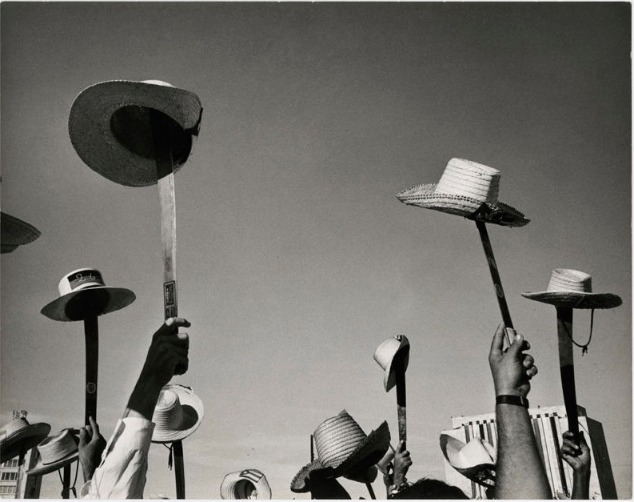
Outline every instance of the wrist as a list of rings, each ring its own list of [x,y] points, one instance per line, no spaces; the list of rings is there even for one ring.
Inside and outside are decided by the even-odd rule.
[[[520,406],[525,408],[529,408],[529,403],[527,399],[521,395],[505,394],[498,394],[496,397],[496,405],[509,405]]]

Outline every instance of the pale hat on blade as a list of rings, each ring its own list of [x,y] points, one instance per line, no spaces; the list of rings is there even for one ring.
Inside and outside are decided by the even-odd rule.
[[[440,439],[440,445],[445,457],[451,466],[466,477],[484,486],[494,486],[495,482],[495,475],[496,453],[495,448],[487,442],[479,438],[474,438],[465,444],[464,442],[447,434],[441,434]]]
[[[260,471],[256,469],[247,469],[230,473],[225,476],[221,484],[220,493],[222,499],[272,499],[272,494],[271,489],[265,475]]]
[[[592,293],[592,280],[589,274],[576,270],[559,268],[552,271],[550,280],[546,291],[521,293],[526,298],[560,307],[564,307],[580,309],[608,309],[620,306],[622,302],[620,297],[611,293]]]
[[[475,220],[478,211],[477,219],[490,223],[513,227],[526,225],[529,221],[523,214],[512,207],[498,201],[500,178],[500,171],[491,167],[464,159],[453,158],[448,163],[438,184],[429,184],[417,185],[397,193],[397,199],[406,204],[436,210],[469,218]]]
[[[99,271],[91,267],[87,267],[72,271],[61,279],[58,286],[60,297],[43,307],[40,313],[54,320],[63,321],[75,321],[84,319],[88,315],[103,315],[123,308],[131,304],[136,298],[135,294],[128,289],[107,287]]]
[[[201,423],[204,416],[204,406],[199,397],[188,387],[176,384],[166,384],[161,391],[153,414],[152,421],[155,425],[151,442],[160,443],[166,443],[181,440],[194,433]]]
[[[166,138],[170,145],[173,172],[177,171],[186,161],[191,151],[193,138],[198,135],[202,113],[201,102],[196,94],[159,80],[132,81],[124,80],[112,80],[89,86],[78,95],[71,108],[69,120],[69,130],[71,141],[80,158],[93,170],[110,180],[126,186],[145,186],[156,184],[158,180],[154,142],[157,137]]]
[[[23,416],[12,420],[0,429],[0,450],[1,462],[3,463],[37,446],[42,440],[46,438],[52,427],[46,423],[40,423],[30,424]]]
[[[41,235],[40,231],[28,223],[4,212],[0,212],[1,237],[0,241],[2,254],[9,253],[16,249],[17,247],[34,241]]]
[[[408,368],[410,347],[408,339],[405,335],[397,335],[387,339],[378,346],[374,354],[374,359],[384,371],[384,387],[386,391],[391,390],[396,383],[395,367],[394,362],[403,357],[402,368],[404,370]]]
[[[77,441],[71,433],[69,429],[64,429],[58,435],[49,437],[43,440],[37,447],[39,457],[35,466],[26,472],[27,475],[43,475],[57,470],[74,461],[78,458],[78,448]]]

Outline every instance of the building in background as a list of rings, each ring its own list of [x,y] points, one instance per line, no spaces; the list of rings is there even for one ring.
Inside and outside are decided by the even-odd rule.
[[[562,435],[568,428],[567,416],[565,406],[529,408],[529,413],[540,453],[545,466],[552,493],[558,498],[569,498],[572,490],[572,470],[559,454],[562,441]],[[610,461],[602,426],[600,423],[588,417],[584,408],[578,407],[580,431],[583,431],[591,451],[592,458],[590,488],[590,499],[616,499],[617,495]],[[466,443],[476,437],[488,442],[497,448],[497,432],[495,418],[495,413],[465,417],[452,417],[452,429],[442,431]],[[471,498],[486,499],[485,488],[458,473],[446,460],[445,462],[446,482],[460,488]]]

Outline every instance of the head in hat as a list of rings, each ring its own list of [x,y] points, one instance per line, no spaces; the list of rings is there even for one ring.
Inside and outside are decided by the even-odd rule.
[[[529,222],[522,213],[512,207],[498,201],[498,197],[500,178],[500,171],[491,167],[464,159],[453,158],[448,163],[438,184],[426,184],[413,186],[397,194],[397,199],[406,204],[436,210],[473,219],[477,218],[486,222],[507,226],[523,226]]]
[[[409,355],[410,347],[408,339],[405,335],[397,335],[387,339],[378,346],[374,354],[374,359],[384,371],[384,377],[383,381],[385,390],[388,391],[392,389],[396,383],[396,363],[401,362],[403,372],[407,369],[409,361]]]
[[[226,475],[221,484],[220,493],[222,499],[271,499],[272,493],[268,482],[264,474],[260,471],[256,469],[247,469],[230,473]]]
[[[620,297],[611,293],[592,293],[592,280],[589,274],[577,270],[560,268],[552,271],[549,283],[546,291],[521,293],[523,296],[529,299],[553,305],[557,307],[563,307],[581,309],[608,309],[620,306],[622,302]]]
[[[152,420],[155,424],[151,442],[160,443],[167,443],[184,439],[197,430],[205,414],[203,404],[199,397],[188,387],[176,384],[167,384],[162,389],[155,407]]]
[[[78,458],[78,446],[76,438],[72,435],[69,429],[65,429],[55,436],[50,436],[43,440],[37,447],[39,457],[35,466],[27,471],[26,474],[31,476],[42,475],[55,471],[74,461]]]
[[[81,92],[72,104],[69,120],[69,131],[72,144],[80,157],[90,168],[110,180],[126,186],[145,186],[156,184],[158,179],[154,146],[155,140],[169,141],[173,172],[177,171],[185,162],[190,154],[194,137],[198,135],[202,111],[200,100],[196,94],[159,80],[134,81],[114,80],[92,85]]]
[[[46,305],[41,311],[42,314],[54,320],[63,321],[72,321],[83,320],[87,314],[103,315],[124,308],[133,302],[136,298],[134,293],[128,289],[107,287],[100,272],[93,268],[82,268],[73,271],[63,277],[58,286],[60,297]]]
[[[1,462],[3,463],[37,446],[42,440],[46,438],[52,427],[46,423],[40,423],[30,424],[25,417],[19,417],[12,420],[0,429],[0,450]]]
[[[1,253],[3,254],[11,252],[21,245],[27,244],[37,239],[41,234],[39,230],[24,221],[10,215],[4,212],[0,212],[1,239],[0,240]]]
[[[495,476],[496,454],[495,448],[487,442],[479,438],[474,438],[465,444],[465,443],[454,437],[447,434],[441,434],[440,439],[440,446],[445,457],[449,464],[460,473],[471,480],[485,486],[490,487],[495,485]]]

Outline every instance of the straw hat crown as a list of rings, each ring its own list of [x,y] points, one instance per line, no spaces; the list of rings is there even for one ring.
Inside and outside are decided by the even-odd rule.
[[[230,473],[225,476],[221,484],[220,493],[222,499],[246,499],[250,498],[261,499],[271,499],[272,495],[270,486],[264,474],[260,471],[256,469],[246,469],[244,470]]]
[[[43,440],[37,447],[39,458],[35,466],[26,472],[30,475],[36,475],[45,474],[54,471],[78,458],[78,448],[77,441],[71,433],[69,429],[63,429],[60,433],[54,436],[50,436]]]
[[[25,417],[19,417],[13,419],[0,429],[0,452],[1,462],[7,461],[14,457],[26,452],[41,442],[47,435],[50,431],[51,427],[48,423],[42,423],[30,424]]]
[[[378,346],[374,354],[374,359],[384,371],[384,387],[386,391],[391,390],[396,383],[395,363],[402,361],[402,370],[404,371],[408,368],[410,347],[408,339],[405,335],[397,335],[387,339]]]
[[[324,421],[314,432],[314,436],[318,457],[324,466],[329,467],[336,468],[352,454],[358,445],[366,439],[366,435],[356,421],[344,410],[339,414]]]
[[[171,442],[183,439],[192,434],[199,426],[204,416],[204,409],[203,404],[199,397],[194,394],[191,388],[176,384],[167,384],[161,391],[153,415],[152,420],[155,424],[152,441],[159,443]]]

